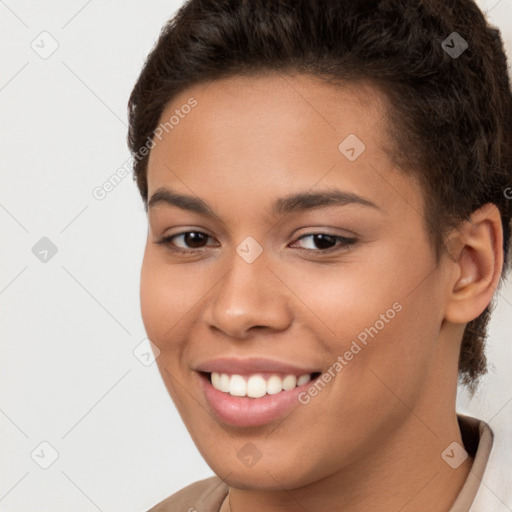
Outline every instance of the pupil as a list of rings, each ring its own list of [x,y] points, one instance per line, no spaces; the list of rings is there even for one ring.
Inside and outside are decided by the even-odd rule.
[[[205,237],[204,234],[196,232],[190,232],[185,235],[185,243],[191,247],[196,248],[201,247],[201,245],[204,241]]]
[[[315,244],[319,249],[327,249],[332,247],[334,242],[334,240],[332,236],[324,234],[319,234],[314,236]]]

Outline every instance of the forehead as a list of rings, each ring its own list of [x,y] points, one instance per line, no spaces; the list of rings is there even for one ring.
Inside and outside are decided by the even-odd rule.
[[[161,127],[173,117],[172,127],[164,131],[151,152],[148,167],[149,197],[158,187],[170,185],[182,190],[188,184],[190,189],[214,190],[245,189],[245,196],[258,189],[267,194],[269,182],[284,190],[292,184],[308,188],[321,181],[327,185],[340,186],[340,180],[354,192],[380,194],[384,191],[391,201],[401,187],[403,194],[410,194],[412,183],[394,169],[388,154],[390,142],[387,138],[386,97],[368,83],[340,85],[330,84],[310,75],[290,75],[270,73],[262,76],[237,76],[195,85],[183,91],[168,104],[160,119]],[[386,178],[394,182],[391,186],[382,184]]]
[[[277,145],[288,139],[298,142],[306,149],[316,133],[323,132],[328,133],[334,142],[348,133],[355,132],[373,146],[382,145],[381,136],[386,131],[372,130],[378,123],[385,124],[386,98],[380,91],[367,82],[339,85],[328,83],[314,76],[301,74],[290,75],[269,72],[263,75],[247,76],[235,76],[194,85],[181,92],[164,108],[159,124],[165,127],[166,122],[173,121],[169,131],[176,146],[193,131],[198,143],[222,147],[228,136],[250,134],[253,146],[263,143],[268,147],[274,139]],[[277,139],[264,136],[276,131],[285,124],[288,129]],[[188,106],[193,100],[196,104],[192,110]],[[300,134],[304,136],[300,142],[295,137]]]

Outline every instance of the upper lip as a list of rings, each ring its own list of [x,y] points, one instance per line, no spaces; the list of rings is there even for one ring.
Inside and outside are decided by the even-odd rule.
[[[209,359],[199,364],[194,368],[198,371],[211,373],[212,372],[232,374],[245,373],[272,372],[298,376],[317,372],[320,370],[307,366],[300,366],[277,360],[259,357],[242,358],[228,357],[218,357],[220,358]]]

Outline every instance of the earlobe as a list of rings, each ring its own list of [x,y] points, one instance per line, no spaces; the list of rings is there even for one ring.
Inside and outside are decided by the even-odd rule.
[[[503,233],[500,214],[498,208],[493,204],[489,203],[472,213],[470,221],[466,221],[459,227],[456,238],[461,242],[460,248],[452,263],[455,267],[445,315],[446,320],[455,323],[466,323],[478,317],[491,301],[499,281],[503,264]]]

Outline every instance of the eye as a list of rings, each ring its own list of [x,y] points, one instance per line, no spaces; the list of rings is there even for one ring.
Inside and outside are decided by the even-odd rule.
[[[303,242],[301,249],[313,252],[331,252],[345,249],[356,242],[357,238],[352,238],[324,233],[313,233],[301,236],[290,246],[293,247],[298,243]],[[165,245],[171,250],[178,253],[190,253],[207,247],[218,246],[217,244],[209,244],[209,240],[215,240],[211,236],[206,233],[199,231],[188,231],[164,237],[155,243]]]
[[[295,243],[305,241],[302,248],[309,251],[322,252],[327,252],[344,249],[353,244],[358,240],[355,238],[351,238],[338,235],[333,235],[325,233],[314,233],[312,234],[307,234],[300,237]]]
[[[208,246],[207,243],[209,239],[213,240],[213,237],[203,232],[197,231],[190,231],[164,237],[155,243],[159,244],[166,245],[172,250],[178,252],[190,252],[196,249],[200,249]]]

